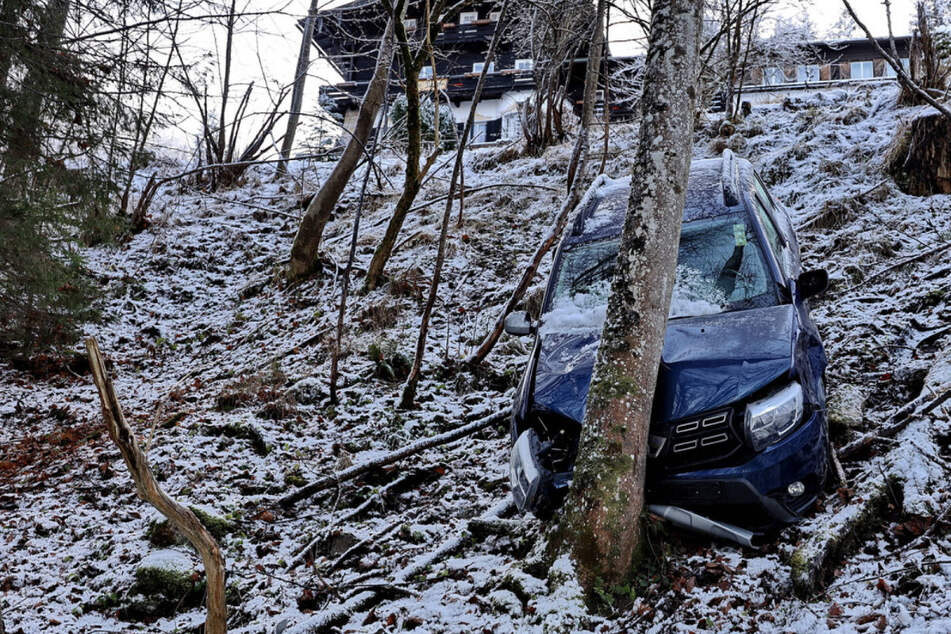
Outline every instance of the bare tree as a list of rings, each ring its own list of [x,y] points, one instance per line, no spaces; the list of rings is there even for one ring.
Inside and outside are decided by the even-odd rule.
[[[568,130],[567,120],[572,107],[567,98],[573,63],[590,40],[578,35],[586,33],[593,19],[593,3],[588,0],[522,0],[517,8],[510,37],[515,43],[519,54],[533,59],[533,75],[535,87],[533,95],[520,105],[520,117],[527,151],[532,154],[539,154],[550,145],[565,138]]]
[[[408,409],[414,406],[417,387],[420,377],[428,334],[429,322],[436,299],[445,257],[448,230],[456,188],[462,173],[465,143],[461,142],[457,145],[455,160],[441,226],[437,257],[426,303],[422,317],[413,364],[402,391],[400,404],[401,408]],[[509,0],[504,0],[493,38],[487,51],[482,70],[475,90],[462,136],[466,140],[473,127],[475,116],[488,73],[506,25]]]
[[[646,64],[638,145],[632,160],[631,192],[606,317],[592,379],[572,485],[555,544],[574,559],[582,586],[590,592],[598,581],[608,587],[623,582],[639,559],[641,546],[640,521],[643,506],[649,420],[675,277],[680,230],[693,144],[703,0],[672,0],[654,5]]]
[[[300,224],[292,246],[287,276],[292,281],[310,274],[317,263],[317,255],[323,231],[340,197],[366,149],[366,145],[386,92],[393,57],[394,45],[393,41],[394,21],[392,17],[388,20],[381,39],[374,72],[360,106],[355,126],[348,143],[334,169],[317,194],[310,202]]]
[[[445,17],[446,0],[434,0],[434,5],[426,0],[420,21],[423,37],[418,47],[414,50],[402,19],[406,6],[405,0],[398,0],[392,8],[392,13],[403,75],[406,104],[406,163],[403,188],[383,236],[372,257],[363,287],[368,290],[376,288],[381,281],[385,267],[391,255],[400,231],[421,187],[424,178],[441,152],[438,119],[434,128],[436,139],[433,149],[424,164],[420,165],[422,150],[421,102],[419,74],[423,66],[433,62],[433,41],[440,30]],[[440,110],[438,100],[433,100],[436,117]],[[435,66],[433,66],[433,86],[438,83]]]
[[[300,116],[307,75],[310,63],[310,53],[313,46],[314,31],[317,18],[318,0],[311,0],[309,10],[302,29],[302,39],[295,72],[291,102],[291,107],[280,153],[281,159],[287,159],[292,151]],[[281,161],[277,167],[277,175],[282,176],[286,171],[286,161]]]
[[[486,336],[477,349],[466,361],[467,365],[476,365],[482,362],[496,344],[503,331],[505,317],[516,308],[531,284],[544,257],[556,244],[568,221],[570,215],[580,200],[589,153],[589,135],[594,113],[604,36],[604,14],[599,0],[593,22],[588,28],[591,52],[586,70],[584,97],[580,127],[567,171],[571,183],[563,200],[551,231],[545,236],[522,273],[516,287],[498,316],[491,331]]]
[[[207,580],[207,614],[204,631],[208,634],[224,634],[227,629],[227,608],[225,596],[225,573],[224,560],[217,542],[192,511],[174,500],[162,489],[151,470],[146,456],[139,446],[134,432],[126,421],[97,343],[94,338],[87,338],[86,343],[90,366],[99,395],[104,419],[109,436],[118,448],[135,483],[139,497],[152,505],[167,518],[189,541],[201,555]]]
[[[863,32],[879,53],[894,70],[904,89],[916,94],[922,102],[932,106],[951,121],[951,109],[947,104],[940,101],[927,90],[918,84],[906,71],[900,60],[895,55],[887,53],[865,24],[861,21],[848,0],[842,0],[846,9],[856,24]]]

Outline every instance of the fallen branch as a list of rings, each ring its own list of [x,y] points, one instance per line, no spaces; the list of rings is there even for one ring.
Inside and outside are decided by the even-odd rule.
[[[863,451],[878,440],[893,438],[914,420],[930,413],[942,404],[951,398],[951,390],[947,390],[929,401],[922,406],[923,398],[919,397],[905,405],[894,414],[885,425],[883,429],[867,433],[838,450],[838,456],[842,461],[847,461]]]
[[[133,431],[125,419],[96,341],[92,336],[86,340],[89,363],[101,402],[103,417],[110,437],[119,449],[134,481],[139,497],[151,504],[164,515],[201,555],[205,570],[207,583],[207,612],[205,631],[209,634],[224,634],[227,629],[227,609],[225,599],[225,586],[224,559],[216,541],[191,510],[170,498],[159,485],[152,472],[145,455],[138,445]]]
[[[389,492],[402,486],[408,482],[418,477],[421,471],[425,471],[427,467],[407,472],[401,475],[370,496],[358,506],[348,511],[330,523],[320,534],[309,541],[297,551],[286,567],[286,571],[290,571],[306,559],[306,554],[312,551],[329,532],[338,526],[358,516],[375,503],[381,503]],[[427,469],[435,468],[431,466]]]
[[[375,459],[355,465],[337,473],[327,476],[303,486],[278,500],[281,506],[287,508],[325,489],[356,478],[370,471],[396,462],[430,448],[448,443],[504,421],[510,414],[510,410],[506,409],[439,435],[423,439]]]
[[[352,614],[363,609],[377,598],[379,590],[369,589],[353,596],[343,603],[335,605],[321,611],[293,627],[285,630],[286,634],[308,634],[328,631],[346,619]],[[470,536],[469,530],[461,530],[441,544],[437,549],[421,555],[394,575],[391,582],[383,587],[398,586],[404,584],[436,562],[458,550],[464,545]],[[497,519],[509,511],[513,505],[512,497],[508,496],[503,500],[497,503],[479,517],[483,520]]]
[[[904,259],[873,274],[863,280],[841,292],[843,294],[850,292],[880,277],[886,273],[906,265],[913,262],[918,261],[935,254],[951,249],[951,242],[947,242]]]

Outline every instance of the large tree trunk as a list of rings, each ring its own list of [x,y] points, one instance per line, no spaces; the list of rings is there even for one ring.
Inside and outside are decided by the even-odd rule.
[[[288,159],[291,153],[300,117],[306,78],[310,62],[310,54],[313,43],[313,36],[316,20],[318,0],[312,0],[304,23],[301,46],[295,72],[291,106],[286,130],[282,144],[280,155],[282,159]],[[277,172],[279,176],[286,172],[286,160],[278,163]]]
[[[308,206],[293,243],[287,276],[292,281],[310,274],[314,268],[323,231],[364,150],[386,90],[393,57],[393,20],[390,19],[383,34],[374,74],[365,93],[350,140],[333,171]]]
[[[928,196],[934,194],[951,193],[951,120],[937,113],[930,113],[914,119],[900,128],[885,161],[886,169],[903,192],[916,196]]]
[[[630,198],[604,327],[591,383],[573,481],[555,544],[573,558],[583,588],[590,592],[598,581],[608,588],[625,581],[639,558],[642,545],[640,519],[644,502],[644,483],[650,415],[676,270],[680,230],[693,142],[703,0],[671,0],[655,4],[645,71],[639,139],[633,162]]]

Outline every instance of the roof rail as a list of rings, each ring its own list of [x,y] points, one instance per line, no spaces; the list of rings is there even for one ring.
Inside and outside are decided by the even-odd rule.
[[[723,193],[724,203],[728,206],[736,206],[740,204],[739,181],[739,177],[738,168],[734,153],[729,149],[724,149],[722,153],[721,184]]]

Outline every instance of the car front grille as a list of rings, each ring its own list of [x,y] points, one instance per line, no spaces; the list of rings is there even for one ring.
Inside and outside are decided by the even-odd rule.
[[[729,408],[704,413],[697,416],[670,423],[666,444],[660,455],[667,468],[679,468],[711,462],[727,458],[742,449],[743,445],[733,425],[733,410]]]

